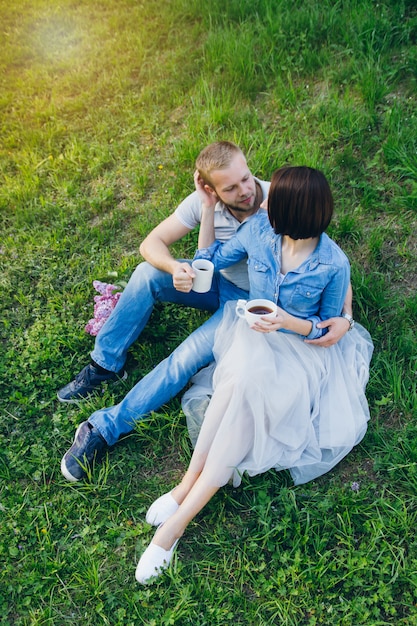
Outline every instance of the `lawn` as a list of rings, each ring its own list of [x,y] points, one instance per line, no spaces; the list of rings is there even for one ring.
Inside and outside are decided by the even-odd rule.
[[[151,0],[0,0],[0,210],[1,216],[0,417],[0,623],[9,626],[79,625],[302,626],[417,626],[417,334],[417,6],[413,0],[295,0],[161,1]],[[150,587],[141,587],[134,581],[135,564],[154,533],[143,517],[151,502],[174,485],[189,462],[191,447],[179,396],[145,420],[110,452],[103,463],[84,484],[70,484],[60,475],[60,459],[72,441],[75,427],[95,410],[116,402],[201,322],[207,314],[158,304],[144,333],[128,354],[128,381],[78,406],[59,404],[55,393],[87,363],[94,339],[83,330],[93,313],[93,279],[124,285],[140,260],[139,242],[193,190],[194,159],[205,144],[222,138],[237,142],[247,154],[249,166],[259,178],[269,179],[277,166],[306,164],[324,170],[334,190],[336,213],[328,232],[351,258],[355,318],[372,333],[375,349],[367,392],[372,417],[364,441],[332,472],[306,485],[294,487],[287,472],[271,472],[220,491],[187,529],[169,571]],[[190,257],[196,248],[197,234],[192,233],[172,248],[177,256]]]

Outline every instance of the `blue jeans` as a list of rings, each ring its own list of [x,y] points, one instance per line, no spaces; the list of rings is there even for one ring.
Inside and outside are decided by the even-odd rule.
[[[212,351],[215,331],[222,317],[222,307],[227,300],[234,300],[248,297],[248,293],[234,285],[219,274],[215,274],[211,291],[205,294],[179,292],[173,287],[172,276],[155,268],[146,262],[137,267],[111,315],[97,336],[94,350],[91,355],[95,362],[107,369],[118,372],[124,365],[128,348],[136,340],[148,321],[154,305],[156,301],[176,303],[205,310],[217,310],[212,317],[190,335],[176,350],[136,384],[119,404],[93,412],[88,421],[96,427],[109,445],[113,445],[121,435],[131,432],[134,428],[136,422],[146,417],[152,411],[157,410],[181,391],[193,375],[213,359]]]
[[[116,306],[96,338],[94,349],[90,356],[96,363],[107,370],[118,372],[122,369],[125,363],[128,349],[137,339],[148,321],[156,302],[169,302],[204,310],[215,311],[219,306],[219,274],[214,274],[212,288],[209,292],[201,294],[195,292],[183,293],[176,290],[173,285],[172,275],[157,269],[145,261],[138,265],[133,273]]]

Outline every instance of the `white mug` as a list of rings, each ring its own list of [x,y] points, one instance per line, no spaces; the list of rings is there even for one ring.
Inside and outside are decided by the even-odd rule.
[[[192,262],[192,269],[194,270],[195,276],[193,279],[193,283],[192,290],[198,293],[204,293],[209,291],[211,287],[214,270],[214,266],[212,262],[208,260],[202,259],[198,259]]]
[[[255,299],[250,301],[242,300],[238,300],[236,307],[236,314],[240,317],[246,319],[247,323],[251,326],[256,322],[261,321],[261,317],[272,318],[276,317],[277,309],[277,305],[272,301],[265,299]]]

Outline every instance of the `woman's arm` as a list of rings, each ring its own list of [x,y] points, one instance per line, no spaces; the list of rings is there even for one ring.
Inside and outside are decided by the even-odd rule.
[[[348,294],[350,283],[350,266],[347,260],[333,275],[324,289],[322,295],[320,303],[320,308],[318,314],[320,318],[320,324],[324,320],[340,315]]]
[[[350,278],[350,267],[347,260],[333,275],[323,290],[320,301],[320,308],[316,315],[311,316],[306,319],[291,314],[279,307],[276,318],[263,318],[252,327],[260,332],[270,332],[278,330],[285,330],[296,333],[305,337],[309,337],[309,341],[321,336],[324,331],[320,326],[322,320],[336,315],[338,311],[341,311],[345,296],[346,291],[348,290]]]
[[[317,327],[321,329],[327,329],[327,332],[318,339],[306,339],[306,343],[308,343],[322,347],[329,347],[339,341],[348,331],[350,327],[350,323],[346,318],[339,316],[334,316],[317,324]],[[343,306],[342,313],[346,313],[352,316],[353,314],[353,292],[351,284],[349,284],[348,291]]]
[[[297,317],[288,313],[278,306],[276,318],[261,318],[262,321],[257,322],[251,327],[256,331],[266,333],[279,330],[286,330],[304,336],[309,336],[313,326],[312,321]]]
[[[203,248],[199,248],[194,257],[196,259],[207,259],[212,261],[216,270],[225,268],[235,264],[247,256],[247,244],[245,234],[247,226],[246,223],[240,227],[239,232],[232,236],[227,242],[222,243],[216,239],[210,246]]]
[[[325,330],[320,326],[323,321],[332,317],[339,315],[343,305],[350,281],[350,266],[346,257],[345,262],[341,264],[332,276],[323,290],[320,301],[320,305],[318,313],[309,318],[312,322],[312,329],[308,336],[308,339],[315,339],[320,337],[325,334]]]

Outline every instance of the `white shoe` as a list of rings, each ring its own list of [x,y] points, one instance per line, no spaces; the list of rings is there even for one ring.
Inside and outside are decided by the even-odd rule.
[[[178,538],[174,543],[170,550],[167,551],[161,547],[151,542],[141,557],[136,568],[135,579],[141,584],[145,585],[151,583],[158,577],[169,567],[174,550],[178,542]]]
[[[153,503],[148,510],[146,516],[146,522],[154,526],[158,526],[167,521],[169,517],[175,513],[179,507],[179,505],[174,498],[171,491],[163,495],[153,502]]]

